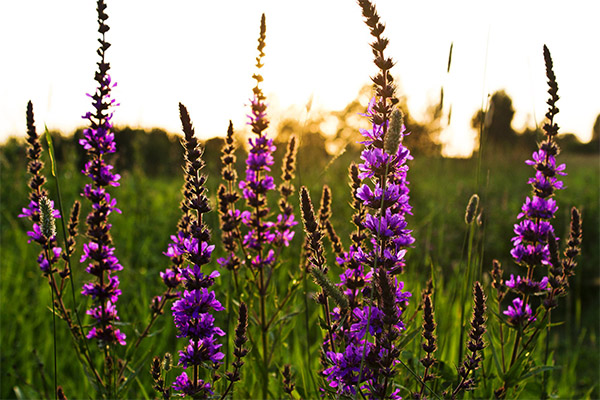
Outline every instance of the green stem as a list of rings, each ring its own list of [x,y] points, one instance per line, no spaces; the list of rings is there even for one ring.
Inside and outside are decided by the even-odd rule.
[[[459,348],[458,355],[457,364],[460,364],[463,354],[465,324],[466,310],[466,300],[469,295],[472,278],[472,273],[471,256],[473,244],[474,230],[474,223],[469,224],[467,246],[467,272],[463,287],[460,304],[461,315],[460,320]],[[464,245],[463,250],[464,252]]]
[[[264,278],[263,267],[260,270],[259,286],[260,304],[260,309],[262,350],[262,362],[263,366],[262,371],[263,376],[262,383],[262,398],[267,400],[268,394],[268,362],[267,347],[268,339],[267,335],[268,333],[268,329],[266,321],[266,309],[265,301]]]
[[[57,400],[57,386],[58,388],[57,381],[57,351],[56,328],[56,317],[54,295],[54,291],[52,287],[50,287],[52,303],[53,328],[53,341],[54,375],[54,396]],[[45,252],[46,258],[49,264],[50,268],[50,274],[53,274],[52,265],[50,261],[48,249],[46,247]]]
[[[516,337],[514,345],[511,359],[510,363],[510,367],[512,367],[517,357],[518,350],[520,342],[522,335],[522,330],[520,327],[517,333],[517,337]]]

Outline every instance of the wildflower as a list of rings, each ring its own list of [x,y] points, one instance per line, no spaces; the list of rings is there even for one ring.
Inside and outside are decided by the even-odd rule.
[[[532,310],[529,304],[524,304],[524,301],[518,297],[512,300],[512,305],[509,305],[507,310],[502,312],[509,317],[509,323],[514,326],[519,326],[526,322],[532,322],[537,319],[532,315]]]
[[[178,391],[181,397],[187,396],[192,396],[198,398],[206,398],[210,395],[214,394],[212,387],[209,383],[201,379],[198,379],[195,384],[190,380],[186,372],[184,372],[178,376],[172,386],[173,390]]]
[[[30,190],[28,206],[23,208],[18,218],[28,218],[32,223],[32,231],[27,231],[28,243],[36,242],[41,246],[42,250],[37,259],[40,270],[46,275],[53,272],[53,265],[58,262],[62,253],[62,249],[56,245],[56,236],[55,219],[60,217],[59,211],[54,209],[54,201],[47,199],[47,193],[43,186],[46,181],[45,177],[41,173],[44,165],[41,159],[42,148],[35,128],[34,121],[33,106],[31,102],[28,102],[26,114],[27,118],[27,141],[29,145],[27,150],[28,160],[28,170],[31,176],[29,183]]]
[[[555,105],[558,98],[557,92],[558,88],[552,68],[552,61],[548,50],[544,45],[544,54],[548,79],[550,99],[548,101],[549,109],[546,115],[548,122],[544,124],[545,140],[540,143],[537,151],[532,154],[532,159],[524,162],[535,169],[535,175],[527,181],[532,187],[532,195],[527,197],[517,217],[520,221],[513,226],[515,235],[512,239],[513,247],[511,254],[516,263],[527,269],[527,278],[513,277],[506,282],[507,287],[522,297],[513,300],[513,304],[504,314],[511,316],[511,322],[520,321],[527,312],[521,309],[531,309],[529,304],[523,305],[524,299],[528,299],[530,294],[538,295],[543,294],[550,297],[544,304],[550,305],[555,304],[553,297],[559,293],[552,290],[561,290],[560,263],[557,254],[557,239],[551,222],[558,208],[554,197],[555,191],[564,188],[563,182],[558,178],[565,175],[565,164],[558,165],[556,159],[560,149],[554,139],[558,131],[558,127],[554,122],[554,116],[559,112]],[[533,280],[535,268],[540,266],[549,267],[546,276],[539,281]]]
[[[549,285],[549,280],[547,276],[545,276],[538,282],[528,278],[523,278],[517,274],[516,279],[512,273],[510,279],[506,281],[505,285],[518,293],[521,293],[526,295],[530,294],[534,294],[547,291],[551,289]]]
[[[93,312],[88,314],[96,318],[95,325],[87,335],[88,339],[94,338],[109,345],[114,343],[125,344],[125,335],[111,326],[111,320],[117,320],[116,303],[121,292],[118,278],[114,273],[123,268],[114,254],[110,232],[111,225],[108,221],[108,216],[114,211],[121,213],[116,207],[116,201],[106,190],[107,186],[118,187],[120,175],[112,172],[113,166],[107,163],[105,155],[116,152],[112,122],[113,113],[110,108],[117,105],[110,94],[112,88],[116,86],[108,73],[109,65],[105,60],[105,51],[111,45],[104,39],[109,27],[104,23],[108,17],[104,12],[106,5],[100,0],[98,4],[100,41],[98,70],[94,77],[98,85],[95,93],[87,95],[92,99],[93,112],[88,112],[82,117],[89,121],[90,127],[85,129],[79,142],[87,152],[88,160],[85,164],[82,173],[93,181],[84,186],[82,195],[90,201],[92,208],[87,218],[89,243],[84,244],[84,253],[80,262],[91,261],[85,270],[96,277],[97,281],[84,284],[81,293],[96,300],[96,308],[100,307],[101,313]],[[110,301],[111,318],[107,319],[104,314],[109,307]]]
[[[399,393],[388,385],[389,379],[395,375],[394,367],[400,354],[395,344],[404,328],[402,312],[411,294],[404,291],[404,284],[393,275],[403,272],[406,250],[414,241],[404,216],[411,213],[407,176],[408,167],[405,163],[412,158],[408,149],[401,144],[406,133],[400,113],[395,111],[394,87],[389,71],[394,62],[382,55],[388,41],[381,36],[384,29],[373,5],[367,0],[359,0],[365,19],[375,40],[372,46],[379,74],[372,78],[376,86],[376,94],[370,102],[365,115],[371,120],[371,129],[359,130],[364,139],[361,143],[365,146],[361,154],[362,163],[350,167],[354,214],[353,221],[357,229],[351,236],[352,244],[347,251],[337,251],[336,261],[343,269],[340,279],[340,289],[348,300],[349,310],[337,306],[325,317],[330,324],[329,334],[324,343],[324,369],[322,373],[330,387],[340,396],[355,395],[359,389],[365,398],[399,398]],[[303,192],[302,204],[306,230],[314,253],[310,261],[315,267],[323,264],[323,255],[319,253],[321,232],[328,225],[324,222],[318,230],[316,222],[311,220],[312,214],[304,211],[309,209]],[[368,337],[374,337],[374,344]]]
[[[185,349],[179,351],[180,358],[178,362],[184,369],[193,368],[194,376],[198,376],[199,368],[206,363],[213,365],[220,363],[224,356],[219,350],[222,345],[217,343],[217,337],[225,335],[224,331],[215,325],[215,319],[211,312],[225,310],[216,298],[215,291],[208,291],[220,274],[216,271],[206,274],[201,267],[209,263],[215,246],[209,244],[210,234],[203,221],[202,215],[210,210],[208,200],[204,194],[206,177],[200,174],[200,169],[204,166],[201,149],[197,140],[186,108],[180,103],[180,116],[185,136],[184,141],[186,163],[185,174],[184,196],[181,207],[183,212],[179,233],[171,236],[172,240],[165,255],[169,256],[177,264],[159,274],[168,288],[175,289],[180,282],[186,288],[171,307],[175,326],[178,330],[178,338],[186,337],[189,341]],[[187,373],[183,372],[176,380],[172,388],[181,395],[206,396],[213,393],[211,384],[198,379],[195,383],[189,380]]]

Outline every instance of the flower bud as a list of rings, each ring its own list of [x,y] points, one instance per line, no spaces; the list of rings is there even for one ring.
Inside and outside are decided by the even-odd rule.
[[[40,206],[41,224],[41,229],[44,236],[49,239],[56,235],[56,229],[55,222],[53,214],[54,212],[52,202],[45,196],[40,199],[39,206]]]
[[[473,194],[470,199],[467,206],[465,216],[465,223],[468,225],[472,223],[476,214],[479,202],[479,197],[477,194]]]
[[[396,109],[392,114],[391,123],[390,128],[387,133],[384,140],[384,149],[388,154],[393,155],[397,153],[399,146],[401,137],[403,122],[403,116],[401,111]]]

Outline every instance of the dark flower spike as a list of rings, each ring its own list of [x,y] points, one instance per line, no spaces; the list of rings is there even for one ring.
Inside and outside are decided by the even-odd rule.
[[[240,380],[241,378],[240,372],[241,368],[244,364],[243,358],[248,354],[248,350],[244,346],[248,339],[246,335],[247,333],[248,315],[247,310],[247,306],[242,302],[239,307],[238,322],[235,333],[234,346],[234,350],[233,352],[235,359],[232,364],[233,368],[233,372],[227,371],[225,375],[226,379],[230,382],[227,388],[220,397],[222,398],[226,398],[227,394],[232,390],[234,383]]]
[[[466,210],[465,215],[465,224],[470,225],[473,221],[476,215],[479,203],[479,197],[477,194],[473,194],[469,200]]]
[[[76,200],[73,205],[70,216],[69,221],[67,228],[68,234],[66,248],[62,258],[66,260],[74,253],[76,245],[76,238],[78,235],[78,229],[80,209],[80,202]]]
[[[435,332],[436,326],[431,296],[432,293],[424,289],[423,304],[423,318],[422,331],[423,338],[422,347],[426,354],[420,361],[425,368],[423,375],[420,392],[414,392],[412,398],[415,399],[426,399],[425,388],[427,387],[426,382],[434,380],[436,376],[430,372],[436,360],[433,354],[437,348]]]
[[[321,270],[326,270],[325,259],[323,252],[322,239],[323,235],[315,218],[314,212],[311,200],[307,189],[303,186],[300,191],[301,199],[301,208],[303,220],[308,239],[308,246],[311,250],[311,256],[309,260],[311,264]]]
[[[421,364],[426,368],[423,379],[424,382],[431,380],[435,377],[428,372],[430,367],[436,362],[433,354],[437,348],[435,333],[436,325],[434,317],[434,312],[431,297],[431,295],[425,295],[423,311],[423,323],[422,325],[424,342],[422,343],[422,347],[426,354],[426,356],[420,360]]]
[[[54,205],[53,201],[47,199],[47,193],[43,186],[46,181],[45,177],[41,173],[44,165],[41,159],[42,148],[36,130],[34,120],[33,107],[30,100],[27,106],[26,116],[27,120],[27,141],[29,145],[27,150],[28,162],[28,171],[31,176],[29,183],[30,190],[29,195],[29,203],[27,207],[22,208],[19,218],[28,218],[32,223],[32,230],[27,232],[29,238],[28,242],[34,241],[42,247],[42,251],[38,258],[38,263],[41,270],[45,275],[52,274],[55,270],[53,266],[61,257],[62,249],[56,246],[55,224],[54,219],[60,217],[58,210],[54,210]]]
[[[550,142],[558,133],[559,127],[554,121],[554,117],[560,110],[555,106],[559,98],[558,94],[558,87],[555,75],[553,69],[553,63],[550,52],[547,46],[543,45],[543,52],[546,69],[546,75],[548,79],[548,84],[549,86],[548,93],[550,97],[547,102],[549,106],[548,112],[546,114],[548,121],[543,127]]]
[[[326,185],[324,185],[322,191],[321,199],[320,203],[318,220],[320,229],[323,229],[326,223],[330,219],[331,215],[331,204],[332,200],[330,188]]]
[[[580,254],[581,250],[582,231],[581,226],[581,213],[577,208],[573,207],[571,210],[570,237],[567,243],[567,247],[564,252],[563,267],[565,278],[571,277],[574,273],[573,271],[577,264],[575,258]]]
[[[462,391],[474,390],[476,383],[473,378],[468,378],[470,373],[479,368],[482,358],[482,351],[485,347],[485,343],[483,340],[483,336],[486,331],[485,321],[486,323],[486,297],[479,282],[475,282],[473,292],[474,301],[473,314],[471,321],[471,329],[469,333],[469,339],[467,347],[471,354],[467,354],[462,364],[458,369],[458,374],[461,379],[460,382],[451,394],[451,399],[456,399],[457,395]]]
[[[340,239],[330,221],[331,215],[331,209],[332,197],[330,188],[326,185],[324,185],[322,191],[321,202],[320,204],[318,221],[319,227],[324,234],[326,233],[330,241],[334,251],[338,257],[343,257],[344,250]]]
[[[297,141],[295,136],[292,136],[289,141],[284,158],[282,169],[282,173],[281,177],[283,181],[279,189],[282,196],[286,201],[287,205],[287,198],[293,194],[294,188],[292,181],[295,176],[296,163],[297,147]],[[287,212],[284,206],[280,206],[282,212]]]
[[[292,376],[291,367],[289,364],[285,364],[283,368],[282,374],[283,376],[283,391],[289,395],[291,399],[293,399],[292,392],[294,391],[295,387]]]

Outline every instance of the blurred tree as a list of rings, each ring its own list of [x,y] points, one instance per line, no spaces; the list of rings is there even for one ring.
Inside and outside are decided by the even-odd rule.
[[[514,146],[517,138],[517,134],[512,127],[512,122],[515,112],[510,96],[503,90],[494,93],[491,97],[489,103],[488,111],[478,110],[472,118],[471,125],[477,132],[483,134],[483,145],[484,149],[490,145],[494,147],[500,146],[505,147],[510,146]]]
[[[309,119],[303,123],[296,119],[288,118],[281,121],[277,130],[277,136],[274,141],[277,148],[273,155],[277,164],[274,170],[280,171],[282,161],[290,138],[294,134],[298,139],[297,170],[302,171],[312,168],[323,169],[331,157],[327,150],[327,140],[321,131],[320,126],[324,118],[320,115]]]
[[[422,155],[430,157],[440,155],[442,147],[439,138],[442,131],[442,109],[440,104],[430,104],[427,108],[424,121],[421,122],[414,120],[408,108],[406,96],[402,96],[398,105],[404,116],[404,123],[407,130],[410,134],[404,138],[404,145],[414,154]]]
[[[420,154],[430,156],[441,154],[441,145],[439,141],[439,136],[442,130],[441,123],[440,104],[433,104],[429,106],[426,112],[426,121],[420,122],[413,118],[408,106],[406,96],[401,96],[397,105],[404,115],[404,123],[407,129],[410,134],[404,138],[404,144],[414,154]],[[359,147],[358,141],[362,140],[359,131],[360,128],[370,128],[368,119],[360,115],[366,112],[367,105],[372,96],[372,86],[366,85],[361,88],[357,97],[346,106],[343,110],[331,113],[338,119],[337,131],[334,138],[340,142],[349,143]]]

